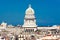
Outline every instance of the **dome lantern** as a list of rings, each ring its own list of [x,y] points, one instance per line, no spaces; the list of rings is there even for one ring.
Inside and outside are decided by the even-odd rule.
[[[31,8],[31,4],[29,4],[30,9]]]

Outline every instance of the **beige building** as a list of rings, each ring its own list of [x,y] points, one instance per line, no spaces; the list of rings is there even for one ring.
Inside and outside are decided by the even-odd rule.
[[[51,27],[37,27],[36,23],[35,14],[34,16],[35,12],[34,9],[30,6],[32,5],[29,5],[25,12],[24,23],[21,27],[21,25],[15,26],[11,25],[7,25],[7,23],[3,22],[1,23],[0,28],[0,36],[2,36],[6,39],[3,40],[51,40],[49,39],[53,40],[57,40],[60,39],[60,24],[59,26],[55,25],[54,25]],[[51,36],[46,36],[49,34],[53,35]]]

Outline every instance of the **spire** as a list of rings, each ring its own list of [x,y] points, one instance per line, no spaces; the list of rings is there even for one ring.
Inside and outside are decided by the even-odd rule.
[[[29,4],[30,9],[31,8],[31,4]]]

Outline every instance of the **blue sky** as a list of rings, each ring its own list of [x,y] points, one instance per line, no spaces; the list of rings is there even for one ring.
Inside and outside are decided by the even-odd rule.
[[[43,26],[54,25],[59,25],[60,23],[60,0],[0,0],[0,23],[3,21],[7,22],[9,24],[17,25],[18,24],[22,25],[24,20],[25,12],[25,11],[28,7],[29,4],[31,4],[33,9],[35,10],[35,14],[37,22],[38,27],[39,26]]]

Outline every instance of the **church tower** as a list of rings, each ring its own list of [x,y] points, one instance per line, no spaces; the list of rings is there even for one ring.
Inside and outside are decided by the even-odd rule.
[[[35,18],[34,14],[34,10],[32,8],[30,4],[29,7],[26,9],[25,14],[24,22],[23,27],[37,27]]]

